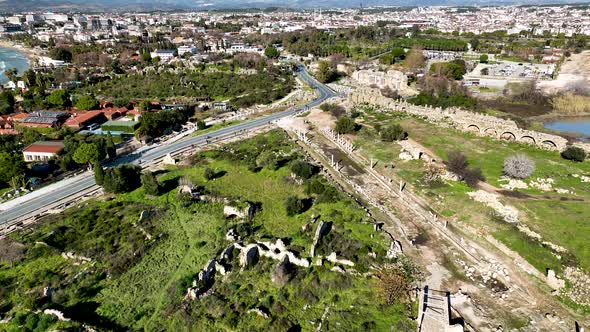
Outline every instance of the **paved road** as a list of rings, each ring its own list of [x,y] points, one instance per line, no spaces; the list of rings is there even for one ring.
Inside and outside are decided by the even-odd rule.
[[[227,127],[201,135],[188,138],[169,144],[164,143],[160,145],[129,156],[123,156],[110,164],[113,165],[130,162],[140,165],[145,165],[170,153],[207,144],[207,141],[212,142],[239,134],[240,132],[251,131],[281,118],[292,115],[305,109],[317,106],[327,99],[336,95],[333,91],[311,77],[304,67],[300,66],[297,75],[320,93],[319,97],[313,101],[303,106],[291,109]],[[0,211],[0,226],[13,223],[24,217],[30,217],[46,209],[48,205],[89,189],[95,186],[94,176],[88,172],[77,176],[75,181],[71,181],[45,195],[34,197],[16,206]]]

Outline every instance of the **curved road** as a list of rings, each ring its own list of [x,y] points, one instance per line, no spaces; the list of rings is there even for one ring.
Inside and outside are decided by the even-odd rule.
[[[278,119],[292,115],[303,110],[317,106],[326,100],[336,95],[333,91],[317,81],[307,72],[303,66],[299,65],[298,76],[319,92],[319,97],[311,102],[302,106],[223,128],[201,135],[188,138],[169,144],[164,143],[161,145],[139,153],[138,158],[134,163],[139,165],[146,164],[163,157],[169,153],[204,145],[210,142],[233,136],[239,133],[256,129]],[[70,179],[66,182],[62,181],[58,182],[57,188],[46,194],[30,198],[19,204],[0,211],[0,226],[10,225],[27,218],[34,217],[44,211],[48,210],[53,203],[67,201],[69,197],[90,189],[96,186],[93,174],[87,172]],[[113,164],[122,164],[126,159],[125,155],[113,162]]]

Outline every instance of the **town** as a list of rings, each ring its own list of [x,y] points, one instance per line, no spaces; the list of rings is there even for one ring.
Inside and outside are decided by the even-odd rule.
[[[590,117],[590,7],[586,4],[548,5],[378,7],[361,4],[354,8],[261,8],[153,11],[81,11],[61,8],[0,14],[0,331],[252,330],[485,331],[584,331],[590,316],[590,255],[586,247],[590,229]]]

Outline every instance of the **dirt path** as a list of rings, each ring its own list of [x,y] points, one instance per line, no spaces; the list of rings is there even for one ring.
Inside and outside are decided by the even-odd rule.
[[[494,330],[499,325],[507,326],[516,325],[515,321],[524,317],[535,322],[531,330],[548,331],[570,330],[573,325],[572,319],[559,325],[546,319],[544,314],[556,312],[561,318],[570,316],[557,301],[538,289],[537,281],[519,268],[512,258],[507,256],[488,242],[475,230],[456,230],[457,234],[452,233],[442,225],[442,219],[438,224],[428,220],[429,209],[427,203],[412,205],[393,190],[399,183],[399,179],[393,179],[377,172],[369,167],[367,161],[357,154],[348,155],[344,153],[339,159],[340,172],[332,171],[333,176],[348,184],[350,194],[364,196],[367,202],[379,211],[380,215],[387,219],[386,229],[405,245],[404,252],[418,261],[430,273],[426,281],[453,291],[468,290],[472,305],[462,308],[475,330]],[[309,140],[305,145],[326,168],[331,169],[331,154],[337,146],[317,132],[310,131],[308,136]],[[365,172],[358,172],[358,165],[363,165]],[[414,195],[408,191],[405,195]]]

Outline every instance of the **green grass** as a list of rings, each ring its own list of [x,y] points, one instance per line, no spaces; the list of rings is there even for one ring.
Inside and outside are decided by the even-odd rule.
[[[587,217],[590,213],[590,184],[582,182],[571,174],[590,174],[590,162],[577,163],[564,160],[555,152],[541,150],[531,146],[492,139],[437,126],[418,119],[397,114],[383,114],[368,112],[363,117],[365,126],[357,136],[356,143],[367,157],[394,164],[396,173],[416,186],[416,190],[424,196],[433,200],[443,197],[441,203],[431,205],[436,210],[448,218],[470,223],[490,232],[509,247],[519,253],[542,272],[548,267],[559,269],[560,264],[573,262],[590,272],[590,250],[586,243],[590,235],[590,221]],[[402,162],[398,157],[400,147],[395,143],[381,142],[374,131],[370,127],[378,123],[382,126],[398,122],[409,133],[409,137],[433,151],[438,156],[446,160],[448,152],[458,150],[465,153],[470,165],[481,168],[487,182],[499,188],[503,171],[503,162],[506,157],[519,153],[524,153],[535,161],[536,168],[530,179],[541,178],[551,178],[555,180],[554,188],[563,188],[575,192],[576,196],[545,192],[532,188],[518,191],[530,195],[528,199],[504,197],[503,202],[514,206],[524,213],[521,220],[534,231],[542,235],[543,239],[566,248],[570,252],[560,261],[552,254],[550,250],[514,231],[490,222],[490,209],[468,198],[466,193],[473,190],[461,183],[452,183],[436,186],[425,185],[421,179],[425,167],[421,161]]]
[[[247,244],[255,240],[272,241],[281,237],[300,257],[307,257],[317,222],[306,233],[301,229],[314,215],[335,224],[319,249],[326,251],[336,251],[338,255],[355,261],[357,271],[366,272],[369,266],[383,263],[388,244],[375,234],[364,210],[344,195],[334,202],[316,203],[308,210],[297,216],[286,216],[284,201],[290,195],[307,197],[303,185],[292,181],[288,163],[275,170],[264,168],[255,172],[248,169],[247,159],[269,149],[292,159],[302,158],[299,151],[281,131],[274,131],[252,139],[233,143],[220,150],[200,153],[189,167],[171,166],[157,176],[166,189],[157,197],[146,197],[142,188],[104,201],[91,201],[45,221],[30,232],[18,233],[13,237],[31,247],[40,239],[57,247],[47,252],[29,250],[25,259],[13,266],[0,263],[0,285],[15,285],[2,295],[11,302],[11,312],[40,308],[39,298],[39,292],[48,284],[59,290],[60,305],[75,311],[75,318],[91,325],[96,324],[108,330],[117,329],[172,331],[237,330],[285,330],[297,324],[305,330],[314,330],[327,304],[331,309],[323,326],[330,329],[375,330],[388,330],[406,327],[414,329],[407,307],[400,303],[389,306],[382,305],[376,299],[375,280],[330,271],[331,265],[298,268],[294,279],[282,288],[271,282],[271,272],[278,262],[264,258],[255,266],[240,272],[235,259],[232,271],[224,277],[219,276],[210,296],[182,305],[182,300],[190,283],[209,260],[216,257],[229,243],[224,236],[231,226],[252,231],[239,233]],[[224,202],[198,202],[185,206],[178,201],[175,182],[181,177],[188,178],[200,187],[203,193],[236,201],[259,203],[262,208],[251,221],[227,220],[223,215]],[[153,211],[152,218],[141,224],[154,238],[148,241],[134,225],[142,209]],[[76,265],[60,256],[63,249],[93,258],[93,263]],[[271,312],[272,319],[263,319],[247,310],[261,307]],[[207,167],[225,174],[213,180],[206,180],[202,175]],[[368,256],[368,251],[377,252],[377,260]],[[4,307],[0,296],[0,311]]]

